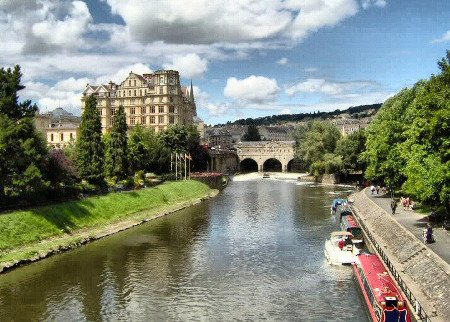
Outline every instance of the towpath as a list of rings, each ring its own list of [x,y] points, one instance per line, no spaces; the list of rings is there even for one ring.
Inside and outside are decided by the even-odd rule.
[[[427,214],[422,214],[416,211],[410,210],[406,210],[398,204],[395,215],[392,216],[396,221],[408,230],[421,241],[423,241],[422,236],[422,232],[428,222],[427,219]],[[431,244],[427,244],[426,246],[442,259],[450,265],[450,232],[440,227],[433,226],[433,232],[436,242]],[[371,194],[370,189],[365,189],[365,194],[380,207],[390,214],[391,213],[390,204],[391,200],[386,194]]]

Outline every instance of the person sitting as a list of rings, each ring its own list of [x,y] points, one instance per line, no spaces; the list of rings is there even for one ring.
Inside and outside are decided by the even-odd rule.
[[[341,251],[342,250],[343,250],[345,243],[343,239],[341,239],[340,241],[339,239],[338,246]]]

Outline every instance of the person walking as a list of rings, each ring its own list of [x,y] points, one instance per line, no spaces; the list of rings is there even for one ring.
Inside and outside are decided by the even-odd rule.
[[[395,199],[392,199],[390,206],[391,206],[392,214],[393,215],[394,215],[396,210],[397,205],[397,201],[396,203]]]

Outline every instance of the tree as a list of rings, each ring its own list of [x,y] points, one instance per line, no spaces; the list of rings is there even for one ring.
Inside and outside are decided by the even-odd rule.
[[[148,134],[148,130],[139,125],[134,127],[130,134],[129,139],[129,155],[130,165],[133,172],[136,172],[140,170],[146,170],[148,167],[148,160],[150,156],[150,153],[145,143],[144,144],[145,138]]]
[[[105,159],[105,171],[107,176],[112,177],[116,177],[120,180],[125,179],[129,173],[129,160],[127,136],[127,127],[124,107],[120,105],[114,119],[113,127],[110,134],[110,138],[106,144]]]
[[[364,160],[361,159],[361,153],[365,151],[365,146],[366,140],[365,131],[362,129],[338,140],[335,151],[336,154],[342,157],[343,164],[343,168],[355,171],[364,171],[366,166]]]
[[[22,75],[20,71],[20,66],[16,65],[12,71],[11,68],[6,69],[0,68],[0,113],[5,115],[15,121],[28,117],[33,117],[38,110],[37,106],[29,100],[19,103],[17,93],[21,90],[25,88],[25,86],[20,84]]]
[[[0,68],[0,199],[11,198],[23,199],[25,197],[28,201],[44,199],[49,183],[46,178],[45,164],[48,153],[45,140],[41,134],[37,132],[34,123],[33,117],[37,110],[36,105],[32,105],[30,101],[18,102],[18,91],[24,89],[24,86],[20,84],[21,78],[20,66],[15,66],[14,70]]]
[[[81,178],[93,184],[103,184],[104,180],[104,144],[102,140],[101,123],[100,117],[97,108],[97,100],[93,94],[86,99],[85,106],[80,127],[80,135],[76,144],[76,163]]]
[[[242,139],[244,141],[261,141],[261,137],[258,129],[256,125],[252,124],[251,123],[248,127],[247,131],[244,135]]]

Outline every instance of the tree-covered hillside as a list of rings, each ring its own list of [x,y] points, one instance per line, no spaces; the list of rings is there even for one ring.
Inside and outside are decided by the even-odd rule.
[[[268,116],[256,118],[252,118],[240,119],[233,122],[228,122],[225,124],[219,124],[215,127],[221,127],[227,125],[250,125],[250,124],[258,126],[269,125],[274,125],[293,122],[294,123],[311,120],[320,119],[324,119],[333,118],[341,114],[348,114],[354,118],[360,118],[368,116],[373,115],[372,110],[378,111],[382,104],[378,102],[377,104],[356,106],[355,107],[351,107],[345,110],[341,110],[337,109],[331,112],[320,112],[320,111],[308,113],[277,115]]]

